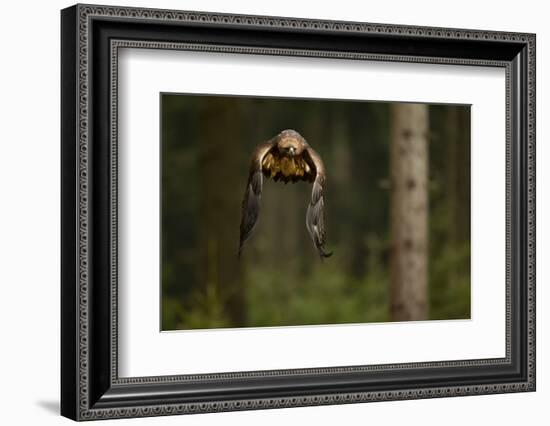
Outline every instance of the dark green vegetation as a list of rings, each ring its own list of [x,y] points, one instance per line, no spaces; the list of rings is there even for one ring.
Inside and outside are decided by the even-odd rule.
[[[389,175],[390,103],[176,95],[162,95],[162,330],[197,328],[294,325],[391,321],[389,306],[389,259],[391,255],[389,205],[391,186]],[[434,105],[429,107],[429,319],[457,319],[470,317],[470,138],[469,107]],[[306,231],[305,216],[312,186],[302,182],[293,185],[265,181],[259,222],[239,261],[237,254],[241,203],[253,147],[287,128],[296,129],[324,159],[328,179],[325,210],[327,233],[327,249],[335,254],[324,262],[320,261]]]

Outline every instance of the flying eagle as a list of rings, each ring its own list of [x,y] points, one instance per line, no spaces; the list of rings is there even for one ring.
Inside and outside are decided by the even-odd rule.
[[[239,257],[243,248],[244,243],[248,240],[257,222],[259,216],[263,177],[271,178],[275,181],[290,182],[294,183],[300,180],[313,183],[311,198],[306,215],[306,228],[321,259],[331,256],[333,252],[326,252],[324,248],[325,240],[325,232],[323,212],[324,202],[323,195],[326,178],[324,165],[319,155],[310,147],[306,141],[298,132],[289,129],[283,131],[267,142],[257,146],[252,157],[248,179],[242,205],[242,212],[240,230]]]

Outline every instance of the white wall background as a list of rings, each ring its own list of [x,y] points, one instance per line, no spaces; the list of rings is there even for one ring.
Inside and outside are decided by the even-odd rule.
[[[10,2],[2,6],[0,82],[0,338],[0,395],[2,424],[69,424],[68,420],[58,416],[59,392],[59,213],[59,152],[59,62],[59,10],[72,4],[66,1],[54,0],[47,2],[30,1]],[[550,416],[547,407],[550,400],[550,317],[548,310],[550,295],[545,286],[550,277],[550,239],[548,221],[550,214],[550,168],[544,165],[550,161],[550,150],[546,142],[549,136],[550,126],[545,118],[550,114],[548,83],[550,72],[550,30],[544,1],[486,1],[463,0],[450,3],[438,1],[407,1],[365,2],[342,0],[334,2],[283,0],[272,1],[234,0],[230,2],[219,0],[126,0],[114,1],[104,0],[104,4],[242,13],[434,26],[533,32],[537,33],[537,88],[538,126],[537,172],[538,314],[538,389],[536,393],[347,405],[173,417],[109,421],[101,424],[175,424],[202,425],[225,424],[254,425],[314,423],[319,424],[378,424],[465,425],[486,422],[503,425],[545,424]]]

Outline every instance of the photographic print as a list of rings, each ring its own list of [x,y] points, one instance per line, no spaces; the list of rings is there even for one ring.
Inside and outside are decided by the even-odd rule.
[[[470,319],[470,105],[233,96],[164,93],[160,94],[161,124],[161,323],[162,331],[224,328],[296,326],[432,320]]]

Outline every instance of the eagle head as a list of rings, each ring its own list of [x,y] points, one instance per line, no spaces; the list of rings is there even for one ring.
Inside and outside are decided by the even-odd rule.
[[[278,136],[277,146],[278,150],[281,155],[286,156],[292,157],[301,155],[306,145],[305,140],[299,133],[291,129],[287,129],[282,131]]]

